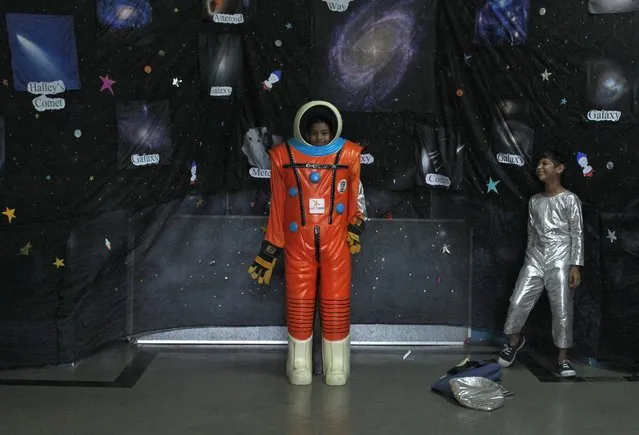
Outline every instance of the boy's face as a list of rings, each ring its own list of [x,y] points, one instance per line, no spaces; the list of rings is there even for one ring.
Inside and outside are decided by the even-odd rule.
[[[322,122],[318,122],[311,125],[308,135],[309,135],[309,141],[312,145],[316,146],[320,146],[327,145],[331,140],[331,134],[330,127],[326,123]]]
[[[565,168],[563,164],[556,165],[551,159],[547,158],[541,158],[537,165],[536,173],[539,180],[545,183],[552,180],[558,179]]]

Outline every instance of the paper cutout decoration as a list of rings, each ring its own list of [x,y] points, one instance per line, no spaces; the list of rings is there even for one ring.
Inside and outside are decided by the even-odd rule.
[[[131,169],[140,167],[170,164],[173,152],[173,146],[170,131],[170,113],[168,101],[150,102],[140,101],[132,102],[118,102],[116,106],[118,138],[118,153],[119,167]]]
[[[15,213],[15,209],[11,209],[7,207],[5,207],[5,211],[1,213],[3,215],[7,217],[9,223],[11,223],[13,219],[16,219]]]
[[[500,182],[501,180],[494,181],[491,177],[486,185],[487,185],[487,192],[485,193],[491,193],[489,192],[493,191],[498,194],[497,186]]]
[[[19,255],[26,256],[28,256],[33,246],[30,241],[28,243],[22,247],[19,251]]]
[[[281,79],[282,75],[282,71],[280,70],[276,70],[271,73],[268,79],[262,82],[262,89],[266,91],[270,91],[273,87],[274,84],[279,82]]]
[[[241,34],[220,33],[215,29],[208,29],[199,35],[199,52],[201,80],[203,91],[206,95],[216,98],[227,99],[242,86],[243,68],[243,51],[242,38]]]
[[[97,0],[97,14],[96,12],[98,23],[110,30],[118,30],[144,27],[152,22],[152,6],[148,0]]]
[[[113,96],[114,94],[114,90],[113,92],[112,86],[117,82],[111,79],[110,79],[108,75],[104,76],[99,77],[102,82],[101,89],[100,87],[100,92],[109,91]]]
[[[44,87],[55,82],[61,82],[66,90],[81,90],[81,83],[79,74],[75,32],[74,31],[74,16],[43,15],[7,13],[6,18],[13,74],[13,83],[16,91],[28,91],[29,83],[34,83]]]
[[[194,160],[191,164],[191,170],[190,185],[192,186],[196,184],[197,180],[197,164]]]
[[[582,172],[584,177],[589,177],[589,178],[593,176],[595,171],[588,163],[588,159],[587,155],[581,152],[578,152],[577,155],[576,160],[577,158],[577,162],[582,168]]]

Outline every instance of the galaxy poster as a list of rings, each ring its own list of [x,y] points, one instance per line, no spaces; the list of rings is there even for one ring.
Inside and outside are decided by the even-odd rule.
[[[632,65],[633,61],[627,62],[610,58],[600,58],[586,60],[586,98],[588,105],[582,114],[582,118],[585,122],[604,123],[639,123],[639,75],[637,69]]]
[[[530,168],[533,163],[533,147],[535,131],[531,123],[531,109],[530,102],[524,100],[510,99],[505,99],[499,102],[498,111],[491,124],[490,135],[490,144],[493,157],[502,165],[515,168]]]
[[[241,35],[229,33],[219,33],[214,28],[199,34],[199,55],[202,90],[204,94],[217,99],[229,99],[241,90],[243,73],[243,48]]]
[[[13,72],[13,84],[16,91],[29,91],[29,83],[62,83],[63,87],[56,86],[57,91],[81,89],[73,16],[42,15],[7,13],[6,19],[11,55],[11,64]]]
[[[168,101],[147,102],[143,101],[134,101],[132,102],[118,102],[116,106],[118,139],[118,160],[120,169],[130,169],[170,164],[173,152],[173,148],[170,130],[170,110]]]
[[[639,12],[639,0],[590,0],[589,2],[588,9],[591,14],[609,14],[620,13]]]
[[[252,6],[254,6],[257,0],[202,0],[203,10],[203,18],[208,21],[212,21],[219,24],[243,24],[248,18],[251,13]]]
[[[436,0],[372,0],[351,2],[345,10],[340,12],[328,9],[326,2],[314,2],[314,18],[315,52],[313,58],[313,98],[330,101],[343,111],[382,112],[399,112],[408,110],[423,113],[432,113],[434,108],[434,61]]]
[[[114,31],[140,28],[144,27],[152,22],[152,6],[149,0],[97,0],[97,19],[99,24],[105,28]]]
[[[475,21],[474,43],[478,45],[487,46],[516,46],[526,44],[528,34],[529,0],[477,0],[477,5]]]

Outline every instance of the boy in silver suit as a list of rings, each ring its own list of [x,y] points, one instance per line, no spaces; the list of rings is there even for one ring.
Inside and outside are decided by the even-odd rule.
[[[519,274],[510,302],[504,333],[509,336],[509,342],[505,344],[498,360],[501,366],[508,367],[513,363],[517,353],[525,343],[525,337],[519,333],[545,287],[550,301],[552,314],[552,331],[554,344],[559,349],[557,367],[557,374],[562,377],[574,377],[576,373],[567,356],[567,351],[572,345],[573,291],[581,283],[580,268],[584,263],[583,223],[580,199],[561,185],[561,177],[565,169],[565,160],[556,152],[546,151],[541,155],[536,168],[537,177],[545,184],[545,191],[529,198],[528,238],[524,264]]]

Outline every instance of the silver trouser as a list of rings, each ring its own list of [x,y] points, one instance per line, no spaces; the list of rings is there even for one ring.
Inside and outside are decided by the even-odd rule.
[[[555,346],[563,349],[572,347],[573,299],[573,291],[569,287],[569,274],[570,266],[541,268],[533,264],[525,263],[520,272],[510,302],[507,318],[504,328],[504,333],[508,335],[519,333],[545,287],[548,293],[552,315],[552,333]]]

